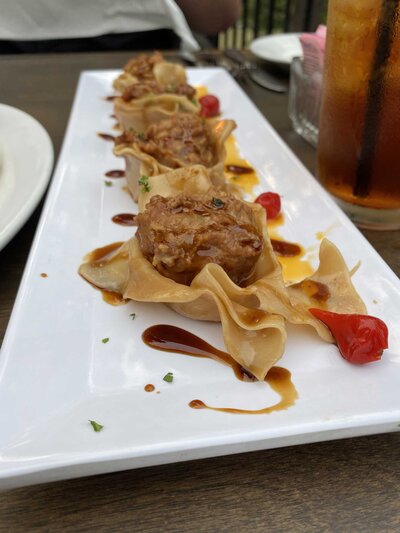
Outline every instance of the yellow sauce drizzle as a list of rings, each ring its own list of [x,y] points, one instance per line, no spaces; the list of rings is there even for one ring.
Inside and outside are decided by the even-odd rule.
[[[315,270],[307,259],[304,258],[306,251],[300,244],[301,252],[299,255],[292,257],[287,257],[277,256],[277,258],[282,267],[282,272],[285,282],[298,282],[311,275]],[[270,239],[285,240],[279,233],[279,227],[284,226],[284,215],[281,213],[277,218],[268,222],[268,228]]]
[[[276,232],[276,235],[273,235],[273,231],[281,226],[283,226],[285,221],[284,216],[285,215],[281,212],[277,217],[273,219],[268,221],[268,227],[269,233],[271,238],[276,238],[281,239],[281,236],[280,238]]]
[[[282,267],[282,272],[285,282],[296,282],[300,281],[309,276],[312,275],[315,269],[311,265],[308,260],[304,258],[305,252],[304,248],[300,246],[301,250],[302,250],[300,255],[293,257],[277,257]]]
[[[208,94],[208,90],[206,86],[200,85],[199,86],[195,86],[196,94],[196,98],[199,99],[204,96]]]
[[[248,161],[241,157],[237,143],[234,135],[232,133],[227,140],[225,146],[227,153],[225,161],[225,166],[232,165],[252,168],[252,172],[244,174],[237,174],[227,171],[225,173],[227,180],[233,184],[243,189],[246,193],[250,194],[253,192],[253,188],[261,182],[256,172]]]
[[[251,194],[254,187],[260,183],[260,181],[254,169],[253,172],[236,176],[233,172],[225,172],[225,175],[228,181],[244,190],[246,193]],[[226,156],[225,165],[233,165],[253,168],[252,165],[245,159],[241,157],[234,135],[232,133],[225,143],[227,154]],[[197,100],[208,94],[208,90],[206,86],[200,85],[195,87]]]
[[[252,172],[241,174],[237,174],[225,170],[226,179],[232,184],[241,188],[248,194],[252,194],[254,187],[261,182],[255,170],[249,162],[241,156],[235,136],[231,133],[225,144],[226,152],[225,167],[231,165],[252,168]],[[301,254],[294,257],[277,257],[282,267],[284,280],[287,282],[298,282],[311,275],[315,270],[311,265],[309,261],[304,258],[306,251],[300,246],[301,250]],[[281,240],[285,240],[279,235],[278,228],[284,225],[284,215],[280,214],[276,219],[272,220],[268,223],[270,238]],[[208,94],[208,90],[206,86],[196,86],[196,98],[198,99]],[[317,236],[318,240],[322,240],[325,236],[325,232],[318,232]]]

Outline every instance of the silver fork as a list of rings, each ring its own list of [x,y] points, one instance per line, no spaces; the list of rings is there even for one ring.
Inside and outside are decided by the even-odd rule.
[[[186,51],[181,51],[179,54],[179,58],[183,60],[187,64],[191,66],[216,66],[225,68],[236,80],[243,83],[247,83],[248,79],[246,69],[241,66],[235,64],[225,56],[219,57],[209,52],[202,51],[197,54],[197,58],[192,52]]]

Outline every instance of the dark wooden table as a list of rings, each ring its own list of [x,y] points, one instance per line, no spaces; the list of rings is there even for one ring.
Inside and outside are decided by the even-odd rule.
[[[0,494],[0,531],[155,531],[220,531],[389,532],[400,531],[400,433],[381,435],[265,451],[156,467],[19,489]],[[59,152],[80,71],[86,69],[120,68],[131,55],[124,53],[0,57],[0,102],[15,106],[31,114],[43,124],[53,140],[56,156]],[[41,210],[41,204],[21,231],[0,253],[0,341],[2,341]],[[315,151],[293,132],[287,114],[287,97],[266,91],[249,82],[244,88],[270,122],[308,168],[313,172]],[[366,237],[396,273],[400,274],[400,232],[365,232]]]

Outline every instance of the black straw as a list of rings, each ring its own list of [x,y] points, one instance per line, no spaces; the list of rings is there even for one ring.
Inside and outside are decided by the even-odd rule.
[[[366,197],[369,193],[375,149],[380,124],[380,112],[382,108],[382,102],[384,91],[384,84],[387,64],[389,59],[393,43],[398,16],[397,12],[400,4],[400,0],[382,0],[380,15],[378,24],[377,37],[377,43],[369,80],[366,107],[365,119],[361,141],[361,149],[357,167],[356,179],[353,191],[354,195],[360,197]]]

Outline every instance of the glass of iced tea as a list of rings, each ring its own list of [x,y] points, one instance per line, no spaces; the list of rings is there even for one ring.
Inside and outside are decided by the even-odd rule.
[[[373,229],[400,229],[400,0],[329,0],[324,75],[324,81],[318,143],[318,178],[357,225]]]

